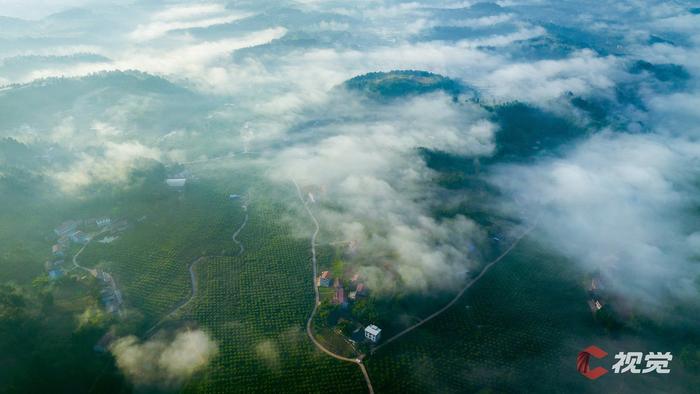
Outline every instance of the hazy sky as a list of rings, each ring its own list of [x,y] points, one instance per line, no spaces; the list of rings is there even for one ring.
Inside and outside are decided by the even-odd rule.
[[[2,0],[0,3],[0,15],[5,16],[33,20],[40,19],[54,13],[59,12],[72,7],[80,7],[92,4],[109,3],[104,1],[86,0]],[[126,1],[121,3],[127,3]]]

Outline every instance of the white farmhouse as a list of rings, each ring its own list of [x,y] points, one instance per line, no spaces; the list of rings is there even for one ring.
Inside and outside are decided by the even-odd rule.
[[[381,329],[375,325],[371,324],[365,328],[365,337],[371,341],[375,343],[377,343],[380,339],[381,333]]]
[[[166,179],[166,182],[169,187],[176,188],[184,188],[184,187],[186,183],[186,178],[169,178],[171,179]]]

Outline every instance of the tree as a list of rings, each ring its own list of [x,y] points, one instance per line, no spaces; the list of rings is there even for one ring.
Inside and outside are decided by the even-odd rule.
[[[374,298],[369,298],[367,299],[363,299],[359,301],[354,304],[351,311],[354,317],[359,321],[365,325],[375,323],[379,320],[379,314],[376,309]]]

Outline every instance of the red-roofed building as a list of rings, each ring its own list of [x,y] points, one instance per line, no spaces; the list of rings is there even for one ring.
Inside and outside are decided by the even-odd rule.
[[[343,305],[343,306],[347,304],[343,287],[337,287],[333,299],[333,304],[339,305]]]
[[[331,286],[332,279],[329,271],[323,271],[319,277],[318,284],[318,286],[329,287]]]
[[[364,284],[360,283],[361,284],[358,284],[355,290],[351,292],[350,292],[348,297],[352,300],[356,300],[359,297],[365,296],[366,294],[366,288]]]

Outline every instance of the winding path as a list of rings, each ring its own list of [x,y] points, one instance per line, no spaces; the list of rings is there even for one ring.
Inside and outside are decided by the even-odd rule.
[[[97,273],[96,269],[92,269],[82,266],[77,262],[77,258],[89,244],[92,240],[93,239],[99,236],[107,231],[106,229],[103,229],[88,240],[82,247],[73,257],[72,261],[75,267],[83,270],[88,272],[94,276],[96,277]]]
[[[324,347],[321,343],[317,341],[313,334],[313,318],[317,312],[320,301],[320,297],[318,288],[315,284],[318,273],[316,253],[316,239],[320,229],[318,221],[312,212],[308,205],[308,201],[304,200],[299,186],[293,178],[292,180],[294,184],[299,198],[315,226],[314,232],[311,238],[312,261],[313,271],[313,281],[315,296],[315,304],[306,326],[307,335],[317,348],[323,352],[336,359],[357,364],[360,368],[365,378],[368,388],[370,394],[374,393],[370,378],[366,369],[362,361],[366,355],[362,354],[357,358],[353,359],[336,354]],[[477,282],[497,263],[507,256],[519,243],[524,237],[534,230],[540,220],[537,218],[534,223],[519,235],[507,249],[496,258],[485,266],[478,275],[466,284],[455,296],[449,303],[430,315],[386,340],[380,345],[372,349],[371,355],[381,348],[398,339],[445,312],[455,304],[462,296],[465,292]]]
[[[151,333],[165,321],[169,318],[175,315],[179,310],[183,308],[187,305],[196,297],[198,290],[198,283],[197,276],[195,270],[195,266],[205,259],[205,256],[201,256],[189,264],[188,269],[190,275],[191,283],[191,293],[190,297],[182,301],[177,305],[168,313],[144,333],[145,337],[149,337]]]
[[[320,229],[319,223],[308,206],[308,202],[304,200],[299,187],[296,181],[292,179],[296,189],[297,193],[305,208],[315,225],[315,229],[311,239],[312,262],[313,272],[313,278],[312,282],[315,294],[315,302],[314,307],[307,321],[306,328],[307,335],[318,349],[330,356],[341,361],[353,363],[358,365],[364,377],[370,394],[374,393],[370,378],[365,366],[362,362],[364,355],[360,355],[359,357],[354,359],[342,356],[332,352],[322,345],[313,335],[313,319],[317,311],[320,304],[320,297],[318,288],[315,284],[318,270],[317,266],[316,249],[316,239]]]
[[[90,269],[82,266],[77,262],[77,258],[83,251],[87,246],[89,244],[89,240],[85,245],[84,244],[80,250],[74,255],[72,261],[75,267],[83,270],[88,272],[94,276],[96,276],[96,270],[94,269]]]
[[[180,310],[186,306],[197,297],[198,289],[198,280],[195,269],[197,265],[207,258],[212,256],[200,256],[191,262],[188,267],[191,283],[191,292],[190,297],[182,301],[177,305],[168,313],[150,328],[144,335],[147,337],[159,326],[165,321],[176,314]],[[247,223],[249,215],[248,215],[247,211],[243,222],[239,227],[232,235],[232,241],[236,243],[240,248],[237,256],[240,256],[244,253],[245,249],[242,243],[236,239],[238,235],[243,229]]]
[[[242,255],[243,254],[245,250],[243,244],[239,241],[236,238],[241,231],[242,231],[246,224],[248,220],[248,213],[246,213],[244,220],[241,226],[236,230],[232,236],[232,241],[236,243],[239,247],[240,248],[238,256]]]

